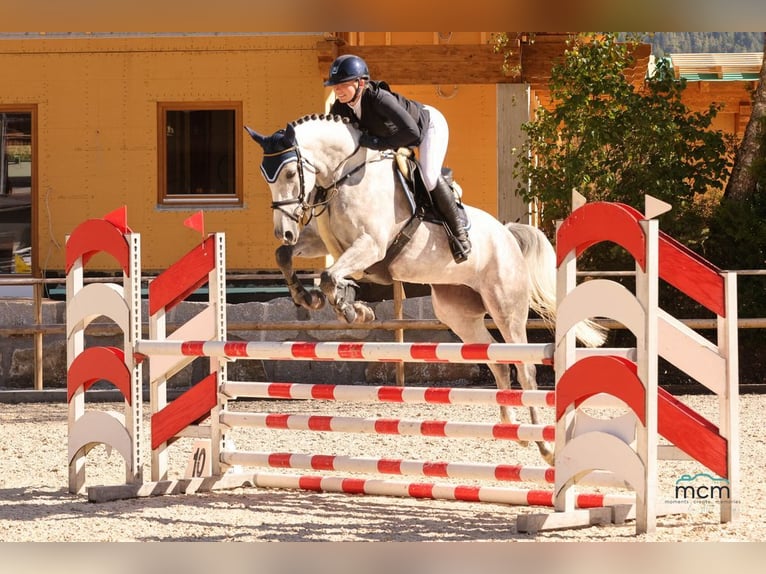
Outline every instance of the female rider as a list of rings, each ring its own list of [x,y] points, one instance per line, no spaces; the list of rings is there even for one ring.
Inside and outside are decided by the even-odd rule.
[[[444,218],[453,236],[450,241],[453,257],[457,263],[465,261],[472,248],[467,233],[459,218],[458,208],[451,189],[440,173],[448,145],[449,129],[445,118],[437,109],[406,98],[390,90],[387,82],[370,80],[368,68],[363,58],[348,54],[337,58],[331,65],[328,79],[323,85],[333,87],[336,98],[329,112],[345,117],[358,124],[363,132],[359,144],[375,150],[396,149],[400,147],[417,147],[423,180],[433,202]]]

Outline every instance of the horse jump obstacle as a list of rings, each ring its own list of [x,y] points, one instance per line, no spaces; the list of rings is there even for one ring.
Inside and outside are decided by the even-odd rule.
[[[656,231],[656,224],[623,206],[617,206],[622,227],[633,217],[633,228],[649,228],[641,238],[631,237],[627,247],[637,260],[638,289],[649,303],[656,294],[656,276],[686,287],[719,315],[719,347],[684,331],[685,327],[654,306],[630,304],[624,293],[598,280],[575,287],[575,253],[602,238],[587,235],[586,229],[599,229],[598,225],[564,225],[559,235],[560,306],[555,345],[369,344],[347,343],[233,343],[225,341],[225,301],[222,233],[213,236],[150,285],[150,340],[140,340],[134,329],[126,340],[124,355],[149,356],[152,405],[152,483],[143,483],[135,439],[139,434],[135,418],[125,418],[125,432],[114,432],[120,421],[103,424],[106,417],[85,419],[76,406],[96,372],[121,388],[134,412],[140,400],[140,361],[121,368],[139,388],[128,393],[123,377],[108,377],[100,366],[114,364],[115,351],[90,351],[96,363],[88,376],[70,372],[70,491],[84,490],[84,453],[89,445],[102,442],[118,447],[129,469],[125,487],[90,487],[89,497],[160,494],[245,484],[338,491],[497,501],[513,504],[552,504],[558,512],[534,518],[518,528],[533,530],[592,523],[595,516],[578,514],[574,508],[627,503],[635,505],[637,533],[654,530],[657,507],[653,504],[657,457],[678,458],[684,450],[729,480],[731,500],[738,493],[736,418],[736,301],[732,275],[722,280],[721,296],[709,296],[710,289],[698,288],[710,282],[709,269]],[[288,392],[288,387],[266,383],[238,383],[226,381],[225,360],[240,358],[307,360],[461,361],[476,362],[533,360],[542,363],[555,359],[557,384],[553,397],[558,420],[555,431],[535,429],[529,440],[564,435],[575,426],[586,429],[568,440],[556,440],[557,453],[567,453],[569,466],[557,465],[555,472],[505,465],[446,465],[415,461],[278,453],[231,452],[222,448],[228,424],[243,422],[226,408],[228,399],[251,392]],[[554,481],[554,491],[511,491],[500,495],[490,487],[427,486],[389,481],[260,474],[224,475],[223,468],[244,463],[285,468],[328,468],[356,472],[373,467],[394,474],[419,474],[472,479],[488,475]],[[657,339],[666,341],[662,349],[721,397],[721,431],[656,388]],[[637,350],[576,350],[569,329],[585,316],[619,317],[638,337]],[[166,447],[180,436],[211,438],[212,478],[168,480]],[[413,389],[290,385],[303,397],[361,400],[363,394],[413,399],[418,393],[433,400],[477,401],[479,396],[456,389]],[[618,426],[602,425],[595,430],[574,406],[586,397],[614,395],[638,414],[636,451]],[[167,338],[164,333],[164,313],[206,281],[211,283],[209,307]],[[198,356],[209,356],[211,374],[169,405],[164,398],[164,381]],[[620,495],[590,498],[573,493],[574,476],[585,470],[609,468],[612,474],[598,470],[587,475],[592,483],[610,486],[622,482],[618,475],[627,474],[638,497]],[[119,297],[109,296],[92,302],[87,312],[74,304],[68,313],[69,333],[80,335],[99,303],[129,309],[135,325],[140,325],[140,301],[130,298],[131,305],[114,303]],[[67,243],[67,258],[75,277],[95,249],[80,226]],[[98,246],[123,262],[124,281],[136,281],[135,247],[127,248],[115,240],[107,244],[99,239]],[[490,391],[496,401],[551,401],[551,394],[523,395],[516,391]],[[686,281],[655,262],[662,251],[679,273],[691,268],[696,277]],[[606,371],[624,378],[623,388],[597,380]],[[138,242],[126,226],[114,226],[127,246]],[[592,308],[591,301],[606,301],[605,292],[617,303],[603,312]],[[619,224],[606,229],[603,237],[623,244]],[[657,429],[674,437],[672,447],[657,446]],[[303,421],[329,430],[337,416]],[[721,503],[721,521],[735,519],[734,505]],[[612,462],[593,459],[600,449]],[[72,346],[69,364],[78,358],[78,347]],[[585,211],[611,209],[595,203]],[[74,282],[70,302],[81,292]],[[521,429],[500,428],[511,437]],[[653,235],[664,251],[650,246]],[[702,436],[702,448],[695,451],[694,443]],[[209,416],[209,427],[197,423]],[[713,444],[713,455],[702,453]],[[681,346],[689,353],[672,353]]]

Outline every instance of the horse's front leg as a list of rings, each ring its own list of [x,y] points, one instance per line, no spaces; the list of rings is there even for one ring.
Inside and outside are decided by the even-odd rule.
[[[283,245],[276,249],[275,256],[276,262],[285,279],[288,289],[295,304],[310,310],[316,310],[322,308],[326,302],[324,296],[319,290],[307,290],[300,281],[293,267],[292,263],[294,251],[294,246],[290,245]]]
[[[385,254],[385,246],[377,242],[370,235],[363,235],[356,240],[337,260],[334,264],[322,273],[320,280],[320,288],[335,311],[338,317],[349,323],[361,323],[373,321],[375,317],[374,311],[366,303],[355,300],[356,290],[356,284],[347,278],[363,271],[383,258]]]

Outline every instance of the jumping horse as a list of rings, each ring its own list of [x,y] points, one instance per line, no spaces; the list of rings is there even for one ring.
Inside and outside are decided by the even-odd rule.
[[[274,233],[281,244],[275,256],[295,303],[312,311],[329,302],[340,319],[350,323],[374,321],[374,312],[365,302],[355,300],[354,278],[388,285],[395,281],[430,284],[434,314],[465,343],[497,342],[485,325],[485,316],[489,313],[506,343],[527,343],[526,326],[530,307],[552,326],[556,312],[555,251],[545,235],[533,226],[515,223],[504,225],[485,211],[467,205],[463,206],[469,220],[472,250],[466,262],[455,264],[443,226],[424,220],[413,226],[414,210],[404,191],[393,153],[372,150],[359,145],[360,132],[356,125],[335,116],[314,115],[302,117],[267,137],[246,126],[246,130],[265,152],[260,168],[272,194]],[[334,263],[321,273],[319,289],[306,289],[298,279],[292,264],[293,256],[316,257],[331,255]],[[600,346],[605,340],[605,330],[587,320],[576,327],[576,336],[585,346]],[[536,389],[535,364],[517,365],[517,377],[522,389]],[[499,389],[511,388],[510,365],[488,364]],[[541,454],[548,463],[553,465],[553,452],[547,442],[537,442]],[[501,421],[515,422],[513,411],[501,406]],[[536,408],[530,407],[531,423],[540,424]]]

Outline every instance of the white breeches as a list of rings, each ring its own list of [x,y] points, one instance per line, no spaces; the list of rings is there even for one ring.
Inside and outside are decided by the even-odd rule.
[[[435,188],[447,152],[449,137],[449,128],[446,119],[440,111],[426,104],[430,117],[430,122],[423,139],[418,149],[419,155],[419,160],[425,185],[429,191]]]

